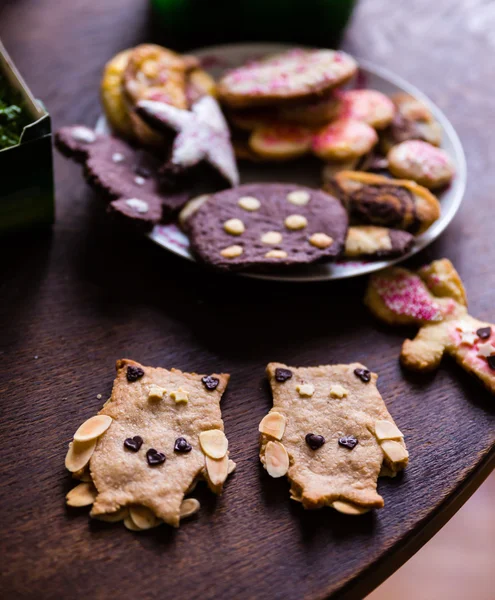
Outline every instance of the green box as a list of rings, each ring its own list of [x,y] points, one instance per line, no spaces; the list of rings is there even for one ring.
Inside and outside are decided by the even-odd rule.
[[[32,121],[23,130],[19,144],[0,150],[0,236],[19,230],[50,225],[54,222],[54,195],[51,124],[50,116],[42,104],[34,98],[0,41],[0,72],[10,86],[20,94],[24,107]]]

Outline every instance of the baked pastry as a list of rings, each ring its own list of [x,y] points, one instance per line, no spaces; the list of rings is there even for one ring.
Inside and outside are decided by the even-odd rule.
[[[301,186],[278,183],[259,183],[240,186],[211,195],[187,217],[185,226],[189,236],[192,250],[202,261],[214,267],[230,270],[242,270],[256,268],[282,268],[332,259],[340,255],[345,241],[348,220],[346,212],[338,200],[321,191]]]
[[[351,259],[362,258],[374,260],[389,258],[396,258],[409,252],[414,244],[414,237],[410,232],[371,225],[358,225],[349,227],[345,244],[344,257]]]
[[[396,177],[413,180],[429,189],[437,189],[445,186],[454,178],[455,170],[452,161],[445,151],[426,142],[418,140],[409,140],[392,147],[387,156],[389,170]]]
[[[384,176],[356,171],[342,171],[337,174],[324,185],[325,189],[340,199],[348,211],[352,222],[358,224],[370,224],[405,230],[415,234],[424,233],[440,216],[440,204],[435,196],[428,190],[412,181],[392,179]]]
[[[143,530],[165,523],[177,527],[181,519],[200,509],[197,500],[183,500],[198,480],[204,478],[213,492],[219,495],[228,474],[235,466],[229,459],[228,444],[221,417],[220,400],[230,378],[227,374],[201,375],[144,366],[134,361],[123,359],[116,363],[117,374],[111,396],[99,413],[81,425],[76,432],[66,457],[66,466],[75,478],[84,480],[82,484],[69,492],[66,502],[72,506],[92,505],[90,517],[109,521],[122,521],[131,530]]]
[[[346,53],[327,49],[309,50],[295,48],[283,53],[252,62],[226,73],[218,82],[218,93],[220,101],[230,107],[240,108],[278,104],[289,101],[308,99],[323,94],[331,89],[344,83],[354,75],[357,69],[357,65],[354,59]]]
[[[111,136],[99,134],[87,127],[80,125],[73,125],[59,129],[55,137],[56,146],[66,156],[84,165],[84,174],[89,184],[106,197],[112,200],[109,204],[109,211],[122,220],[142,230],[149,230],[157,223],[170,217],[180,209],[188,199],[190,194],[185,190],[170,191],[164,188],[161,182],[159,172],[161,161],[148,152],[134,148],[121,139]]]
[[[432,262],[415,273],[403,268],[395,267],[378,273],[370,278],[364,301],[374,315],[381,320],[392,325],[415,325],[421,328],[415,338],[404,342],[400,356],[402,364],[407,368],[418,371],[430,371],[438,367],[444,353],[449,354],[467,371],[477,376],[491,392],[495,394],[495,325],[476,319],[468,314],[466,297],[462,281],[448,258]]]
[[[273,396],[273,409],[264,417],[259,426],[261,436],[260,460],[271,477],[287,476],[289,480],[291,499],[302,503],[304,508],[312,509],[330,506],[345,514],[356,515],[364,513],[371,509],[384,507],[383,499],[377,492],[377,478],[381,475],[393,476],[407,465],[408,455],[402,433],[395,424],[376,386],[378,376],[359,363],[340,365],[295,368],[279,363],[269,363],[267,373]]]
[[[321,130],[314,136],[312,144],[312,149],[315,155],[325,160],[345,161],[362,156],[370,152],[377,142],[378,138],[376,131],[370,126],[364,122],[353,119],[342,118],[332,122]]]
[[[393,102],[385,95],[377,90],[367,89],[356,89],[336,92],[342,104],[340,112],[340,117],[358,120],[366,123],[376,129],[382,129],[388,126],[393,120],[396,110]]]

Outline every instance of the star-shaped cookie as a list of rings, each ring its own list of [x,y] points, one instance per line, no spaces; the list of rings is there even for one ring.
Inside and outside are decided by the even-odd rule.
[[[136,111],[150,126],[167,132],[174,131],[178,134],[174,141],[170,160],[165,166],[165,171],[176,173],[181,173],[202,163],[207,163],[223,177],[232,187],[239,184],[239,175],[231,142],[228,126],[216,100],[210,96],[204,96],[194,103],[190,111],[180,109],[162,102],[143,100],[137,103]]]

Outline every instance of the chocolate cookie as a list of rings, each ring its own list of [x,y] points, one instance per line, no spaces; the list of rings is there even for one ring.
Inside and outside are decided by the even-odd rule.
[[[55,142],[58,149],[66,156],[84,164],[84,172],[89,184],[109,197],[114,199],[108,209],[127,221],[131,221],[143,228],[151,229],[153,225],[177,212],[187,201],[189,195],[186,191],[170,192],[162,189],[159,173],[161,161],[151,154],[142,150],[138,150],[116,137],[98,134],[93,130],[85,126],[76,125],[60,128],[55,137]]]
[[[144,100],[138,103],[136,109],[139,116],[152,127],[168,133],[172,131],[177,134],[174,140],[170,159],[163,168],[165,173],[170,173],[175,176],[188,174],[193,169],[201,165],[208,165],[232,186],[239,184],[239,175],[231,142],[229,129],[218,104],[212,96],[204,96],[192,105],[191,110],[182,110],[173,106],[160,102]]]
[[[391,179],[387,177],[379,175],[354,171],[343,171],[338,173],[323,186],[331,193],[333,193],[341,200],[348,211],[352,222],[358,224],[369,224],[402,229],[414,233],[422,233],[440,217],[440,204],[434,195],[425,188],[411,181]]]
[[[294,265],[307,264],[331,259],[340,255],[346,238],[348,219],[345,210],[337,199],[321,191],[295,185],[278,183],[272,184],[258,183],[238,187],[212,195],[190,215],[187,224],[192,249],[201,260],[215,267],[230,270],[240,270],[259,267],[280,269]]]

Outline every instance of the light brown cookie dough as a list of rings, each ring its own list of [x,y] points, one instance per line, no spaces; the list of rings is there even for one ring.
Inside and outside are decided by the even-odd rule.
[[[377,375],[358,364],[295,368],[279,363],[270,363],[266,368],[273,395],[273,408],[260,424],[261,441],[260,458],[271,477],[287,476],[291,484],[291,498],[303,504],[308,509],[330,506],[347,514],[360,514],[370,509],[383,507],[383,498],[376,492],[377,480],[384,466],[387,474],[393,476],[407,465],[408,457],[402,434],[395,425],[376,387]],[[304,386],[312,386],[313,394],[302,396],[298,391]]]
[[[409,140],[401,143],[391,149],[387,156],[389,169],[393,175],[400,178],[413,180],[429,189],[437,189],[446,185],[453,179],[455,173],[455,169],[451,159],[445,151],[421,140]]]
[[[228,443],[224,433],[220,407],[220,399],[228,383],[229,375],[223,374],[207,376],[144,366],[129,359],[117,360],[117,374],[111,396],[97,416],[84,423],[77,431],[66,459],[66,467],[78,478],[92,477],[84,489],[78,488],[68,494],[68,503],[72,505],[90,504],[93,495],[92,517],[111,521],[115,515],[127,520],[128,529],[148,529],[164,522],[176,527],[183,516],[193,514],[191,504],[184,505],[184,495],[190,492],[198,479],[205,478],[213,493],[220,494],[224,481],[235,465],[229,465]]]
[[[495,325],[477,320],[468,314],[464,287],[450,260],[444,259],[434,262],[415,273],[403,268],[390,268],[375,275],[370,278],[364,301],[374,315],[383,321],[392,325],[416,325],[421,327],[414,340],[405,339],[400,356],[403,366],[418,371],[430,371],[438,367],[444,353],[449,354],[467,371],[477,376],[491,392],[495,394]]]
[[[312,145],[312,149],[315,155],[322,159],[332,161],[332,160],[345,161],[362,156],[370,152],[378,140],[378,137],[375,130],[366,123],[355,119],[347,118],[339,118],[320,130],[313,138]]]

